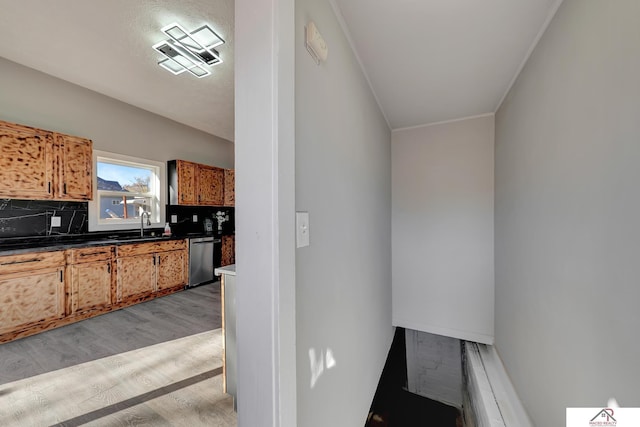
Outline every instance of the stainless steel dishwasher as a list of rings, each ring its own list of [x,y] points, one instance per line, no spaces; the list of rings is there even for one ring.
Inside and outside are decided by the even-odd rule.
[[[215,242],[214,237],[205,237],[189,238],[189,287],[213,281],[215,279],[214,274],[214,246]]]

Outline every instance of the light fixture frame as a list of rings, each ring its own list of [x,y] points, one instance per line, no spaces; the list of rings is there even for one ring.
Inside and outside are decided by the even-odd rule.
[[[178,23],[172,23],[162,28],[162,31],[170,38],[152,45],[153,48],[166,57],[157,64],[175,75],[188,71],[198,78],[206,77],[212,73],[205,66],[211,67],[219,64],[223,62],[218,51],[214,48],[224,43],[224,41],[209,25],[205,24],[190,33]],[[215,38],[214,42],[207,45],[196,39],[201,31],[209,31]],[[186,59],[187,63],[186,65],[174,58],[179,57]],[[176,34],[176,29],[183,34],[178,36]],[[178,64],[173,68],[167,64]]]

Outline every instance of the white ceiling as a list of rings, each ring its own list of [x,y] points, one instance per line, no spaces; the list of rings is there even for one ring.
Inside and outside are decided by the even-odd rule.
[[[495,112],[515,77],[562,0],[392,0],[330,0],[343,22],[380,105],[392,129],[416,126]]]
[[[223,138],[234,141],[234,99],[233,58],[234,0],[47,0],[0,0],[0,56]],[[504,95],[562,0],[373,0],[328,0],[337,12],[391,128],[397,129],[495,112]],[[227,42],[219,48],[224,63],[212,68],[213,75],[199,79],[185,73],[176,77],[157,66],[160,55],[150,47],[165,38],[159,29],[177,20],[189,30],[208,22]]]
[[[0,0],[0,56],[190,126],[231,141],[234,141],[234,109],[233,44],[234,0],[228,0],[74,0]],[[212,75],[199,79],[185,72],[176,77],[156,64],[163,56],[152,49],[152,45],[167,38],[160,30],[164,26],[177,21],[190,31],[208,22],[226,42],[218,48],[224,63],[211,67]]]

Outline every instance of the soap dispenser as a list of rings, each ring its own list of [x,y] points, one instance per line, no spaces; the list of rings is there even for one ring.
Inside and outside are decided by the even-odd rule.
[[[171,236],[171,229],[169,223],[170,222],[166,222],[164,229],[163,236]]]

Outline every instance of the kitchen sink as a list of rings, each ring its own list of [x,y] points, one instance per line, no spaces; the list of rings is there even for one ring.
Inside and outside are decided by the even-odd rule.
[[[143,236],[137,235],[131,236],[127,236],[111,235],[113,236],[108,236],[103,239],[97,240],[100,241],[134,241],[132,242],[139,241],[153,241],[158,240],[169,239],[169,236]]]

